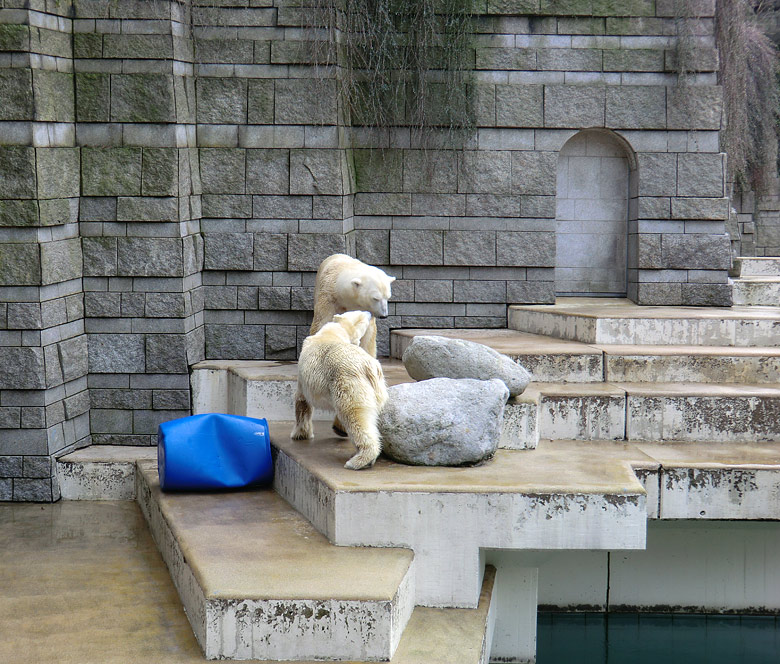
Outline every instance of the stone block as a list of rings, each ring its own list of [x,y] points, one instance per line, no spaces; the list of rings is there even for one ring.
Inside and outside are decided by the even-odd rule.
[[[4,23],[0,25],[0,51],[9,51],[13,52],[24,51],[28,51],[30,47],[30,26],[11,23]]]
[[[555,263],[555,234],[550,232],[527,232],[499,231],[496,235],[496,243],[497,265],[501,266],[536,267],[553,267]]]
[[[143,373],[145,369],[145,349],[144,336],[135,334],[88,334],[89,352],[89,373]]]
[[[41,226],[52,226],[78,222],[78,200],[75,198],[39,199],[38,203],[39,211],[39,222]]]
[[[111,76],[111,120],[115,122],[141,122],[162,123],[175,121],[176,115],[174,104],[173,77],[167,74],[145,73],[136,74],[115,74]]]
[[[314,305],[314,287],[292,287],[291,290],[290,309],[294,311],[313,311]]]
[[[495,85],[495,113],[497,126],[530,128],[543,126],[544,115],[543,110],[544,89],[542,85]]]
[[[153,390],[152,395],[152,408],[156,410],[186,410],[190,408],[190,394],[189,390]]]
[[[661,86],[627,86],[608,86],[606,90],[606,126],[611,128],[626,129],[664,129],[666,125],[666,88]]]
[[[283,271],[287,269],[287,255],[288,251],[286,234],[266,233],[256,233],[254,237],[253,269],[264,271],[278,270]]]
[[[725,284],[683,283],[681,286],[682,300],[680,304],[690,306],[725,307],[732,307],[732,285]]]
[[[248,122],[251,124],[273,124],[274,120],[274,79],[250,79],[248,82]]]
[[[199,153],[202,188],[203,194],[245,194],[245,166],[246,158],[244,149],[216,148],[200,148]]]
[[[331,80],[297,79],[279,79],[275,81],[274,119],[277,124],[309,124],[314,125],[335,124],[337,117],[337,94],[335,82]]]
[[[38,244],[24,243],[15,243],[13,244],[0,244],[0,286],[16,286],[39,285],[41,281],[41,258]]]
[[[507,294],[506,281],[492,281],[488,280],[470,281],[465,281],[455,280],[453,283],[454,287],[453,296],[453,302],[480,303],[505,303]]]
[[[237,286],[204,286],[204,305],[206,309],[213,310],[230,310],[240,308],[256,309],[256,302],[243,302],[243,307],[237,304]],[[253,290],[256,298],[256,288],[251,290]]]
[[[246,192],[260,194],[285,194],[290,193],[290,151],[285,149],[247,149],[246,154]]]
[[[550,85],[546,85],[544,95],[544,127],[563,128],[601,127],[605,126],[605,104],[606,92],[604,86]]]
[[[7,306],[7,329],[11,330],[16,329],[21,329],[32,330],[41,328],[41,305],[36,302],[9,302]]]
[[[152,59],[171,59],[173,55],[173,37],[169,35],[139,34],[104,34],[103,58],[110,58],[137,59],[143,58]]]
[[[174,222],[179,221],[179,210],[178,199],[173,197],[119,197],[117,201],[117,221],[143,221],[147,222],[166,221]]]
[[[346,246],[346,240],[344,234],[330,233],[310,233],[308,234],[297,234],[288,236],[288,270],[293,271],[316,271],[323,259],[334,253],[344,253]]]
[[[664,71],[664,51],[657,49],[609,49],[604,51],[603,58],[603,70],[613,72],[657,72]]]
[[[87,375],[88,369],[88,364],[87,360],[88,352],[87,336],[81,334],[77,336],[57,344],[57,350],[62,371],[63,381],[68,382]]]
[[[532,49],[500,47],[502,48],[476,48],[476,69],[481,70],[509,70],[513,71],[524,70],[535,70],[537,67],[536,52]]]
[[[141,194],[145,196],[174,196],[178,194],[178,150],[174,148],[144,148],[142,160],[142,185]]]
[[[95,292],[87,292],[84,297],[85,313],[86,317],[96,317],[100,318],[109,317],[121,317],[121,293]]]
[[[265,326],[244,324],[240,325],[207,324],[205,332],[205,350],[207,359],[241,359],[254,360],[263,358],[265,351]]]
[[[82,242],[83,269],[84,276],[94,276],[98,277],[113,276],[117,274],[117,238],[113,237],[83,237]]]
[[[82,274],[82,256],[80,239],[74,237],[73,239],[44,243],[40,244],[41,274],[41,283],[45,285],[80,278]]]
[[[13,481],[13,500],[17,502],[51,502],[56,499],[52,490],[52,478],[38,479],[19,478]]]
[[[203,217],[212,217],[230,219],[235,219],[248,218],[252,216],[252,197],[241,195],[202,195],[202,213]]]
[[[38,186],[38,197],[44,199],[78,197],[80,192],[80,161],[78,148],[38,148],[36,152],[36,159]]]
[[[668,88],[667,103],[667,129],[686,129],[717,130],[721,128],[723,102],[721,86],[697,86],[672,87]]]
[[[68,310],[68,298],[79,299],[83,296],[80,293],[66,298],[60,297],[42,302],[40,306],[41,312],[41,320],[43,328],[46,328],[64,324],[80,318],[80,316],[72,317],[73,311]]]
[[[28,121],[33,119],[33,94],[31,70],[19,68],[0,69],[0,99],[3,99],[3,103],[0,107],[0,121]]]
[[[20,428],[21,422],[21,409],[18,407],[0,407],[0,429],[16,429]],[[2,473],[2,469],[0,466],[0,476]]]
[[[281,325],[268,325],[266,328],[266,342],[265,355],[266,359],[289,360],[294,360],[297,356],[297,330],[295,326]]]
[[[140,148],[100,148],[86,147],[81,149],[82,183],[82,193],[86,196],[128,196],[139,195],[141,188],[141,176],[142,152]]]
[[[195,61],[202,64],[243,64],[253,62],[253,40],[240,39],[194,39]]]
[[[537,50],[537,69],[541,71],[571,71],[602,72],[602,50],[598,48],[579,48],[575,49],[563,48],[555,48]],[[598,29],[604,23],[598,19],[594,19],[594,23],[590,23],[589,27]]]
[[[388,230],[357,230],[353,233],[355,240],[355,246],[356,250],[355,257],[362,261],[371,265],[390,265],[390,242]]]
[[[197,121],[201,123],[234,124],[246,123],[247,115],[247,79],[235,78],[221,78],[201,77],[196,80],[197,100]]]
[[[390,264],[397,265],[443,265],[443,232],[435,230],[403,230],[398,229],[390,231]]]
[[[78,122],[110,122],[110,76],[104,73],[94,72],[80,72],[75,74],[76,118]]]
[[[393,300],[410,300],[416,302],[437,302],[444,303],[453,301],[453,281],[448,279],[418,279],[413,282],[414,287],[412,297],[400,297],[394,283],[393,290]]]
[[[132,431],[132,411],[128,410],[108,409],[97,409],[93,408],[90,412],[90,431],[95,434],[116,433],[123,433]]]
[[[285,311],[290,310],[291,298],[291,291],[290,287],[261,286],[258,289],[258,309],[263,310],[281,310]]]
[[[457,153],[453,151],[419,150],[405,150],[404,154],[403,167],[403,190],[418,193],[453,193],[457,191],[458,183],[458,170]]]
[[[710,154],[684,153],[678,155],[677,168],[678,173],[677,196],[709,197],[718,198],[724,196],[725,172],[722,154]]]
[[[0,227],[21,227],[37,225],[39,221],[38,210],[38,206],[35,200],[0,200]]]
[[[75,118],[74,105],[74,94],[73,73],[33,69],[33,83],[35,114],[35,119],[39,121],[52,122],[73,122]]]
[[[511,193],[511,153],[507,151],[493,151],[487,152],[468,151],[459,153],[459,170],[458,193],[478,193],[507,194]]]
[[[439,216],[462,216],[466,214],[466,196],[457,194],[412,194],[412,203],[411,214],[416,215]]]
[[[36,188],[35,152],[33,148],[17,146],[0,146],[0,197],[8,199],[28,199],[35,198],[37,193]]]
[[[720,269],[727,270],[731,264],[729,238],[726,234],[718,235],[692,234],[664,234],[661,239],[662,256],[661,254],[662,267],[676,269]]]
[[[637,153],[638,167],[638,184],[639,196],[671,196],[676,192],[677,182],[676,155],[664,153]]]
[[[69,420],[79,416],[89,411],[90,407],[90,402],[89,391],[83,389],[83,391],[65,399],[64,402],[65,418]]]
[[[290,150],[290,194],[339,195],[345,193],[343,166],[346,166],[343,150],[319,149]]]
[[[496,233],[492,231],[445,231],[443,245],[443,264],[448,265],[496,265]]]
[[[119,276],[148,277],[174,277],[183,276],[182,240],[178,238],[118,238],[117,243],[117,270]]]
[[[0,456],[0,477],[6,478],[7,477],[18,477],[22,476],[23,460],[23,456]]]
[[[253,234],[241,233],[218,233],[204,235],[204,269],[253,270]]]
[[[407,193],[359,193],[355,195],[354,212],[357,215],[377,216],[388,215],[407,215],[411,214],[411,195]]]
[[[185,345],[185,339],[183,334],[148,334],[146,338],[146,372],[170,374],[177,373],[188,373],[187,357]]]
[[[0,478],[0,501],[11,501],[13,498],[13,479],[9,478]],[[2,30],[1,28],[6,26],[0,26],[0,43],[2,43]]]
[[[638,217],[641,219],[669,219],[671,214],[671,205],[669,197],[638,197]]]
[[[313,204],[311,196],[272,196],[253,196],[253,217],[261,219],[312,219],[312,214]]]
[[[728,198],[671,198],[671,213],[673,219],[700,220],[723,220],[728,218]]]
[[[404,151],[393,149],[355,149],[351,152],[353,159],[355,173],[356,191],[361,192],[380,192],[399,191],[403,189]]]
[[[671,306],[680,305],[682,301],[681,288],[681,283],[637,283],[637,303],[642,305],[655,306]]]
[[[558,155],[553,152],[529,151],[513,152],[511,161],[512,175],[512,194],[540,195],[554,195],[556,190],[557,167]]]

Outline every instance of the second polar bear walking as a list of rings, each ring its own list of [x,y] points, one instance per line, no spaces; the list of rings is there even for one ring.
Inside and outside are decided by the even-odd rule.
[[[317,333],[305,338],[298,364],[298,380],[295,402],[296,425],[291,435],[292,439],[309,439],[313,437],[312,408],[317,407],[335,410],[337,416],[358,452],[344,464],[346,468],[358,470],[372,465],[382,451],[376,418],[389,397],[380,363],[358,345],[372,320],[369,312],[353,311],[333,316],[333,322],[327,323]]]

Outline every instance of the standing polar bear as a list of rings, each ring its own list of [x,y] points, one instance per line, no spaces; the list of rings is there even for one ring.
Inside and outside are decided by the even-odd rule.
[[[315,334],[336,315],[349,311],[368,311],[373,315],[366,331],[360,340],[360,346],[373,357],[376,357],[376,323],[374,318],[385,318],[388,314],[388,300],[391,296],[391,284],[396,278],[388,275],[380,269],[344,254],[334,254],[323,260],[318,269],[315,283],[313,320],[309,334]]]
[[[358,470],[372,465],[380,454],[381,445],[377,424],[378,413],[387,401],[388,394],[381,365],[357,344],[365,334],[373,317],[366,311],[353,311],[335,315],[332,322],[325,324],[317,333],[307,337],[304,341],[298,364],[298,380],[295,401],[296,426],[291,434],[291,439],[309,439],[313,437],[312,412],[313,407],[333,409],[358,451],[344,466],[349,469]]]

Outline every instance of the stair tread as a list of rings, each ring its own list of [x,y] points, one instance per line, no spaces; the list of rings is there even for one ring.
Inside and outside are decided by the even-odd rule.
[[[412,564],[413,554],[407,549],[335,547],[272,489],[259,489],[213,493],[164,493],[160,490],[156,466],[148,461],[141,461],[139,468],[166,520],[207,599],[241,599],[391,601]]]

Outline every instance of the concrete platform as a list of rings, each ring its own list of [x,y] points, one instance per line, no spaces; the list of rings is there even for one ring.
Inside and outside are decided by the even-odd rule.
[[[591,344],[512,330],[465,329],[404,329],[391,332],[391,358],[400,359],[414,336],[428,334],[469,340],[486,345],[514,359],[530,372],[535,382],[567,382],[580,383],[610,381],[647,382],[780,383],[780,347],[748,347],[681,345]]]
[[[411,551],[391,548],[350,548],[333,546],[271,489],[223,493],[161,493],[154,463],[139,463],[137,498],[182,600],[196,636],[208,659],[268,659],[291,660],[321,659],[388,660],[393,655],[414,607],[414,572]]]
[[[740,305],[761,306],[776,306],[780,305],[780,277],[742,277],[732,281],[732,291],[734,304]]]
[[[734,260],[734,272],[741,277],[780,277],[780,258],[776,257],[739,257]]]
[[[735,306],[728,308],[637,306],[626,299],[595,298],[558,298],[555,305],[514,305],[509,307],[508,320],[510,329],[588,343],[615,344],[736,346],[741,347],[765,346],[780,347],[780,307]]]

